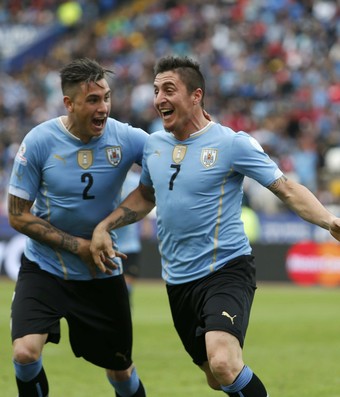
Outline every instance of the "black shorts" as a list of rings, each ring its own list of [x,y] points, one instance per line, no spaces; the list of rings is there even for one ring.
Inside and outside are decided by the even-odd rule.
[[[75,356],[81,357],[98,366],[109,369],[118,370],[125,370],[131,365],[132,339],[132,326],[128,292],[122,275],[101,279],[95,279],[87,281],[64,280],[40,269],[38,265],[23,257],[12,304],[12,340],[31,334],[48,334],[47,341],[58,343],[60,339],[60,319],[65,318],[68,322],[70,343]]]
[[[219,330],[227,332],[235,336],[239,341],[241,348],[243,346],[250,316],[250,312],[256,288],[254,258],[250,255],[237,257],[217,271],[201,279],[178,285],[167,285],[168,298],[175,327],[186,350],[197,365],[202,365],[207,359],[205,332]]]
[[[134,278],[138,278],[140,274],[140,253],[127,253],[127,258],[126,260],[122,259],[123,265],[123,273]]]

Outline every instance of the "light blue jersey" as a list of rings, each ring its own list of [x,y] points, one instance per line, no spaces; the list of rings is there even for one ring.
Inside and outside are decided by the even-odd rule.
[[[152,133],[144,148],[143,169],[140,182],[155,188],[157,216],[157,230],[162,261],[162,276],[168,284],[178,284],[191,281],[205,276],[221,267],[228,261],[238,256],[251,253],[251,247],[244,231],[243,223],[240,218],[244,176],[250,177],[267,187],[282,175],[276,164],[265,153],[257,141],[244,132],[236,133],[229,128],[210,122],[206,128],[192,135],[186,141],[178,141],[173,134],[163,131]]]
[[[134,163],[141,163],[144,144],[149,135],[142,130],[135,128],[111,118],[108,119],[103,135],[85,144],[66,130],[60,118],[55,118],[39,125],[30,131],[23,140],[15,159],[8,192],[26,200],[35,201],[32,211],[35,215],[47,221],[58,229],[75,236],[90,239],[95,226],[115,209],[120,201],[121,188],[128,171]],[[28,259],[37,262],[42,269],[66,279],[82,280],[91,279],[88,269],[78,256],[63,250],[55,250],[28,237],[25,252]],[[120,265],[115,274],[120,274],[122,270]],[[97,277],[107,277],[99,272]],[[112,233],[113,242],[116,236]]]
[[[115,230],[117,237],[118,248],[121,252],[126,253],[137,253],[141,251],[141,241],[139,223],[133,223],[117,229]],[[136,172],[130,170],[127,175],[123,185],[122,192],[122,200],[124,200],[139,184],[140,175]]]

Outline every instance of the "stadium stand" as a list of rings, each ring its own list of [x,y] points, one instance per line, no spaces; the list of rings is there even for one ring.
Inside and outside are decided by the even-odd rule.
[[[190,56],[199,60],[207,80],[206,108],[213,118],[236,130],[244,130],[255,136],[286,173],[308,186],[324,204],[340,207],[340,168],[329,169],[329,151],[340,146],[340,6],[336,1],[252,0],[213,0],[207,3],[199,0],[163,1],[119,1],[109,0],[80,2],[82,9],[69,17],[59,11],[61,6],[70,5],[71,1],[56,2],[51,0],[19,1],[7,0],[0,4],[0,51],[1,55],[0,88],[0,214],[5,212],[8,176],[18,144],[33,125],[63,112],[63,105],[60,101],[58,70],[72,58],[82,56],[93,57],[114,70],[112,116],[142,127],[150,133],[160,127],[152,105],[153,93],[153,64],[158,57],[171,53]],[[286,211],[272,195],[267,195],[258,187],[246,181],[245,189],[248,203],[255,211],[275,213]],[[42,41],[43,33],[49,30],[49,40]]]

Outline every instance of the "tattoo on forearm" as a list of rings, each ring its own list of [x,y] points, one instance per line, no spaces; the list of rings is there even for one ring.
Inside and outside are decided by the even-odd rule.
[[[279,186],[287,181],[288,179],[284,175],[279,178],[272,184],[268,187],[270,191],[271,190],[275,195],[278,192],[279,188]]]
[[[79,243],[78,242],[75,238],[69,235],[62,233],[63,237],[62,240],[62,244],[61,248],[62,248],[69,251],[69,252],[76,253],[78,252]]]
[[[22,229],[23,233],[38,241],[46,242],[46,243],[55,248],[63,249],[73,253],[77,252],[79,245],[78,241],[73,237],[62,231],[54,227],[48,223],[42,220],[41,221],[37,220],[36,222],[32,222],[26,223]]]
[[[138,220],[137,213],[126,207],[121,207],[121,208],[124,212],[125,213],[121,216],[115,221],[110,223],[109,226],[110,230],[115,228],[119,227],[136,222]]]

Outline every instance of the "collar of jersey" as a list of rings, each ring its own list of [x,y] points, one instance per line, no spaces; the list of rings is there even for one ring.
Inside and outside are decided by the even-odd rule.
[[[193,133],[189,135],[189,138],[195,137],[199,136],[203,134],[215,124],[215,122],[211,121],[209,121],[209,122],[205,127],[200,130]]]
[[[60,115],[59,120],[64,130],[64,132],[72,138],[80,142],[82,142],[80,138],[71,133],[66,127],[62,120],[62,118]],[[103,133],[101,135],[96,137],[92,137],[90,141],[98,140],[99,139],[102,137]]]

